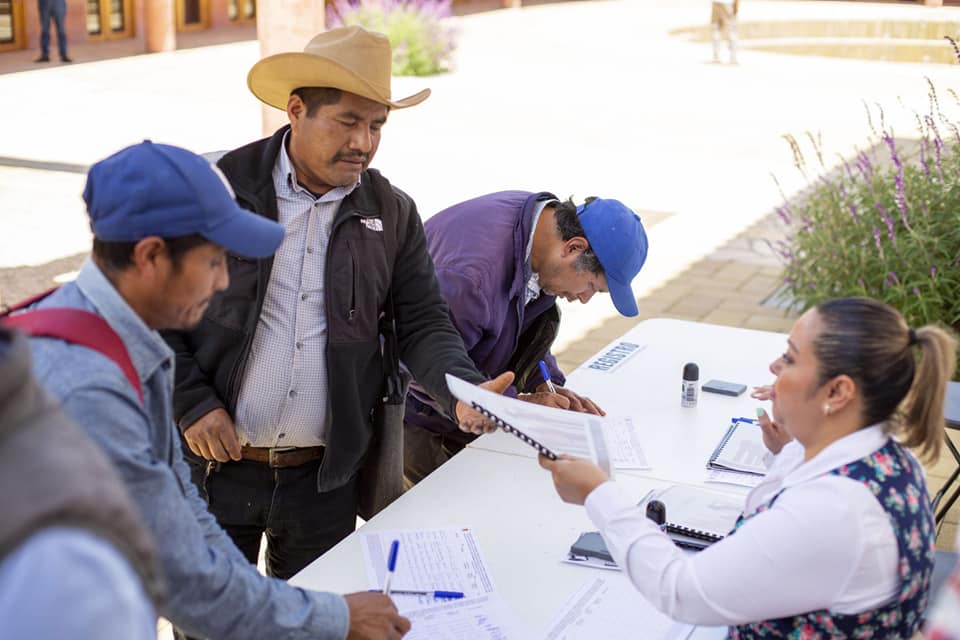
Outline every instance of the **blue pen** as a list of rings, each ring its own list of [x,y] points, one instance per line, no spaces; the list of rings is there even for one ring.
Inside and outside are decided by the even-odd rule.
[[[388,572],[384,583],[383,594],[390,595],[390,583],[395,570],[398,552],[399,542],[398,540],[394,540],[391,544],[388,560]]]
[[[431,596],[440,599],[460,599],[465,597],[464,592],[454,591],[444,591],[440,590],[432,591],[408,590],[392,590],[390,594],[397,595],[416,595]]]
[[[546,364],[543,360],[539,360],[539,367],[544,379],[544,381],[550,393],[557,393],[556,389],[551,380],[551,377],[548,368]]]

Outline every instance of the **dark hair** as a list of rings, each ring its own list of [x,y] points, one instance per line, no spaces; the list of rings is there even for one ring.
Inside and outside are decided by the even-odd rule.
[[[104,241],[95,237],[93,241],[92,254],[98,264],[103,270],[116,272],[125,270],[132,265],[132,255],[137,242],[120,242]],[[198,234],[163,238],[167,253],[171,260],[175,271],[179,270],[183,256],[192,249],[205,244],[212,244],[209,240]]]
[[[556,229],[564,242],[575,237],[582,237],[586,239],[585,232],[579,221],[579,217],[576,210],[576,206],[570,198],[555,205],[554,217]],[[575,269],[579,272],[588,271],[595,275],[604,275],[603,266],[590,246],[578,257],[574,264]],[[585,200],[587,207],[596,197],[590,197]]]
[[[299,87],[290,93],[299,97],[307,107],[307,117],[313,117],[317,109],[323,106],[337,104],[342,97],[343,91],[339,89],[328,87]]]
[[[939,455],[943,441],[944,419],[943,410],[946,383],[952,378],[956,365],[956,339],[940,326],[928,325],[915,330],[910,329],[898,311],[890,306],[869,298],[851,297],[830,300],[817,305],[816,310],[822,322],[822,329],[814,341],[814,349],[819,365],[819,385],[824,384],[836,376],[847,375],[855,382],[862,396],[864,426],[886,421],[890,430],[899,433],[905,446],[919,449],[922,457],[933,459]]]

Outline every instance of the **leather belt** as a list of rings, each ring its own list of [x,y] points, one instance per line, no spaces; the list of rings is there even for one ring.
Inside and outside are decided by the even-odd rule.
[[[281,468],[298,466],[323,458],[325,447],[321,446],[281,449],[273,448],[242,446],[241,451],[241,458],[245,460],[266,463],[272,468]]]

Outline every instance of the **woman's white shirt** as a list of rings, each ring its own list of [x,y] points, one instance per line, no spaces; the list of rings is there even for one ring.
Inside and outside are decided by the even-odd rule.
[[[585,504],[589,517],[600,530],[614,558],[646,600],[676,620],[692,624],[727,625],[760,621],[826,609],[835,613],[850,614],[869,610],[890,602],[899,591],[898,546],[890,518],[868,488],[854,479],[825,474],[840,466],[859,460],[883,447],[888,438],[880,424],[860,430],[829,445],[808,463],[803,460],[804,450],[797,442],[788,443],[773,461],[766,477],[748,496],[744,513],[750,515],[784,489],[772,507],[743,523],[736,533],[694,555],[678,549],[615,482],[606,482],[589,494]]]

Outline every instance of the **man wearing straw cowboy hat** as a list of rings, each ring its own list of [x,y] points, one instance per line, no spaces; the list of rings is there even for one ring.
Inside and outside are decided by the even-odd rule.
[[[466,429],[490,429],[480,416],[455,401],[444,382],[446,372],[479,384],[485,380],[467,355],[439,290],[414,201],[370,168],[389,110],[416,106],[430,95],[429,89],[396,101],[390,95],[391,48],[385,36],[355,26],[329,30],[313,38],[302,53],[283,53],[260,60],[248,74],[248,86],[258,99],[287,113],[290,123],[272,136],[227,153],[219,163],[243,206],[284,225],[287,235],[273,258],[253,261],[230,258],[230,287],[213,302],[197,330],[167,335],[177,354],[175,411],[197,483],[218,520],[252,562],[256,562],[262,533],[267,535],[267,569],[272,576],[289,578],[352,531],[367,493],[367,468],[375,461],[375,471],[395,470],[389,481],[402,488],[402,376],[397,365],[400,358],[443,409]],[[502,391],[513,377],[508,373],[487,385]],[[360,512],[369,516],[382,502]]]

